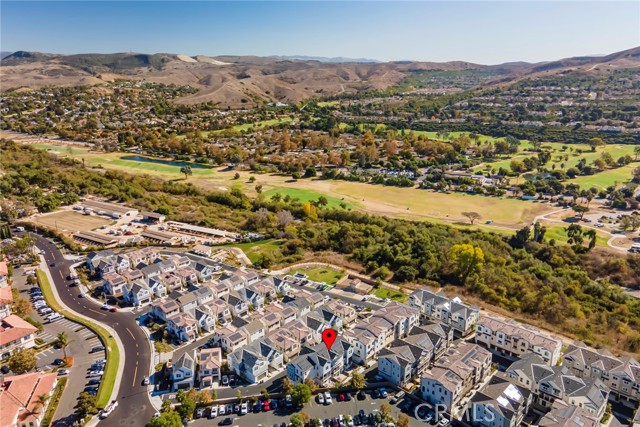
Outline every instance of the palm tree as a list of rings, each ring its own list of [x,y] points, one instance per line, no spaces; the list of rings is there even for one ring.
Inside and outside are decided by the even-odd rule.
[[[59,346],[63,349],[64,356],[65,360],[67,359],[66,350],[67,345],[68,347],[70,340],[69,342],[68,336],[66,332],[61,332],[57,335],[56,344]]]
[[[39,408],[44,408],[49,400],[51,396],[48,394],[44,393],[39,395],[38,395],[36,400],[34,402],[35,406],[34,409]]]

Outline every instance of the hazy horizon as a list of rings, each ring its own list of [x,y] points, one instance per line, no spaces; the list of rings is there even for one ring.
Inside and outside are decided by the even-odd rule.
[[[151,1],[110,2],[92,1],[56,2],[2,1],[0,50],[9,52],[21,50],[61,54],[133,52],[218,56],[295,56],[363,58],[381,61],[421,61],[438,62],[463,61],[489,65],[511,62],[542,62],[577,56],[604,55],[640,46],[640,2],[597,1],[593,2],[555,2],[533,1],[497,2],[482,1],[424,2],[331,2],[305,1],[295,2],[261,1],[218,2],[214,1],[189,2]]]

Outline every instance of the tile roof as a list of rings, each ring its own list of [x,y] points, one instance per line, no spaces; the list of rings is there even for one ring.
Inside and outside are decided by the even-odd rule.
[[[37,328],[16,315],[10,315],[0,321],[0,347],[37,332]]]
[[[4,377],[0,390],[0,426],[5,427],[14,426],[18,423],[24,423],[35,422],[37,418],[41,415],[42,408],[37,404],[38,396],[42,394],[50,394],[57,381],[57,375],[54,373],[35,372],[21,375]]]

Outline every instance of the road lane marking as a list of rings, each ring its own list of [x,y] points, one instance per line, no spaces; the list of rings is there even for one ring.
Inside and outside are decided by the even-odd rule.
[[[134,340],[135,342],[135,337],[131,330],[127,327],[126,329]]]
[[[64,275],[63,277],[62,271],[59,271],[59,273],[62,279],[64,280]]]
[[[105,314],[100,312],[93,309],[90,309],[88,310],[98,314],[102,316],[105,316]]]
[[[135,387],[136,383],[136,377],[138,368],[137,363],[134,371],[132,386],[133,387]]]

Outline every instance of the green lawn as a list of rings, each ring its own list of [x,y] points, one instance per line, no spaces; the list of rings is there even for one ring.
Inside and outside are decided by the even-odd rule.
[[[307,275],[310,280],[317,282],[323,282],[330,285],[335,285],[345,274],[341,272],[331,268],[327,267],[313,267],[315,268],[301,269],[292,270],[290,273],[291,274],[301,273]]]
[[[55,151],[64,154],[79,155],[88,152],[88,149],[82,148],[72,147],[71,145],[63,144],[55,145],[51,144],[34,143],[36,144],[32,144],[33,147],[39,149],[47,151]]]
[[[109,403],[114,386],[119,365],[119,350],[115,340],[106,329],[82,318],[66,310],[59,304],[55,298],[48,279],[43,270],[37,270],[37,277],[45,299],[48,305],[55,311],[63,315],[67,318],[83,325],[95,332],[100,338],[106,349],[107,355],[107,362],[97,396],[97,404],[98,408],[103,408]]]
[[[226,129],[208,132],[203,132],[204,135],[208,136],[209,134],[214,135],[223,133],[227,131],[236,132],[238,133],[252,129],[256,130],[262,128],[284,123],[288,123],[292,121],[292,117],[280,117],[282,118],[260,121],[246,124],[238,125],[232,127],[228,129]]]
[[[181,166],[159,163],[163,160],[158,160],[158,162],[148,162],[124,159],[127,155],[121,155],[115,158],[111,157],[93,157],[89,159],[89,163],[96,165],[100,164],[104,166],[107,165],[114,165],[129,169],[136,169],[142,172],[151,173],[174,174],[178,177],[185,177],[180,171]],[[208,177],[214,174],[213,168],[192,167],[192,177]]]
[[[589,188],[594,187],[598,189],[604,189],[609,186],[628,182],[632,177],[632,173],[635,167],[639,167],[639,163],[632,163],[623,167],[607,170],[593,175],[585,176],[579,176],[567,182],[579,184],[583,188]]]
[[[276,188],[263,193],[270,198],[278,192],[283,198],[288,195],[291,199],[297,199],[302,202],[313,201],[317,201],[320,196],[324,196],[328,202],[328,207],[339,208],[341,203],[345,203],[347,208],[352,207],[352,204],[340,199],[340,198],[332,196],[319,192],[311,190],[295,188]]]
[[[256,262],[262,254],[271,252],[278,251],[283,242],[279,240],[272,239],[263,240],[254,242],[224,245],[222,246],[229,246],[236,247],[240,249],[245,253],[252,263]]]
[[[400,302],[404,302],[408,300],[409,296],[398,291],[392,290],[385,288],[379,288],[375,290],[374,295],[379,298],[388,299]]]
[[[564,226],[547,226],[547,230],[545,234],[545,242],[553,239],[559,244],[568,244],[567,240],[568,238],[567,233]],[[609,237],[600,233],[597,233],[596,242],[596,246],[606,247]],[[587,244],[587,240],[585,238],[585,245]]]

